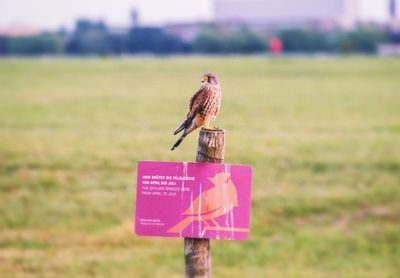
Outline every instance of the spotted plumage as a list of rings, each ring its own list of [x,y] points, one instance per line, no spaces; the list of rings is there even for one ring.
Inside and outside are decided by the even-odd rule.
[[[190,132],[200,127],[210,129],[210,123],[215,119],[218,114],[220,108],[221,98],[221,93],[220,84],[218,76],[212,73],[205,73],[202,78],[202,83],[199,89],[191,98],[189,102],[189,111],[185,119],[181,125],[174,131],[174,136],[182,131],[183,131],[181,136],[174,145],[171,150],[174,150]]]

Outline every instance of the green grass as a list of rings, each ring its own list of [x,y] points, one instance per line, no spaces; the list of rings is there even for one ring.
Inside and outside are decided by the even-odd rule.
[[[140,160],[194,161],[198,134],[191,134],[174,153],[169,150],[175,139],[171,133],[186,113],[188,99],[198,86],[201,73],[214,70],[222,79],[223,99],[221,112],[215,124],[227,130],[226,162],[249,164],[254,167],[252,206],[251,237],[247,242],[212,241],[213,273],[215,277],[400,277],[400,59],[353,58],[305,58],[269,59],[261,57],[228,58],[184,57],[178,58],[93,59],[81,60],[48,59],[0,61],[0,272],[2,277],[183,277],[183,243],[180,239],[139,238],[131,232],[135,195],[136,163]]]

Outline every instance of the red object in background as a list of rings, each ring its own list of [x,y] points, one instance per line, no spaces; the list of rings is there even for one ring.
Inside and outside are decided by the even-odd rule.
[[[283,45],[282,41],[278,38],[273,38],[269,40],[269,45],[270,51],[274,54],[279,54],[281,53],[283,49]]]

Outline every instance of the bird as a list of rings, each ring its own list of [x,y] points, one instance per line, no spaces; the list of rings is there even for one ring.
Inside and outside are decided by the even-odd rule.
[[[222,95],[219,78],[215,73],[206,73],[202,76],[201,85],[198,91],[194,93],[189,102],[189,110],[184,121],[178,126],[174,132],[175,135],[183,131],[182,135],[180,137],[176,142],[171,149],[172,152],[177,146],[178,147],[185,137],[194,130],[200,127],[207,129],[216,129],[214,128],[210,128],[210,123],[215,119],[219,112],[220,108]]]
[[[237,192],[235,185],[232,180],[229,173],[222,172],[209,179],[215,186],[199,194],[192,202],[182,215],[187,217],[167,231],[169,233],[180,233],[194,221],[201,221],[206,227],[210,227],[210,224],[206,221],[211,221],[216,227],[220,227],[215,218],[228,213],[234,208],[239,206]]]

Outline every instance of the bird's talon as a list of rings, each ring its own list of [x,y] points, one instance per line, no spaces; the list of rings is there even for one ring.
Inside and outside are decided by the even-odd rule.
[[[205,127],[205,126],[201,129],[213,131],[218,130],[219,130],[219,127]]]

